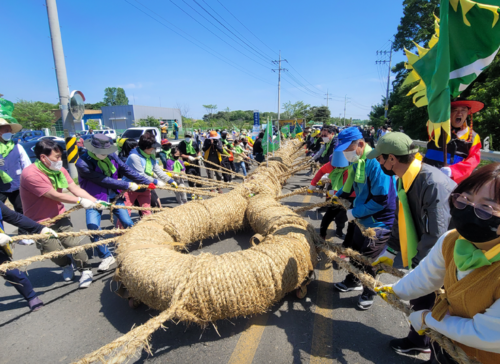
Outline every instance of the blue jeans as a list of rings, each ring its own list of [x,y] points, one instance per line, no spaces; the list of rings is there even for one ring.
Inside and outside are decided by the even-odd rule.
[[[102,212],[101,210],[92,209],[88,209],[86,212],[86,216],[87,228],[90,230],[101,230],[100,227]],[[122,224],[124,228],[128,228],[134,225],[128,213],[128,210],[122,209],[114,209],[113,213],[115,220],[119,220]],[[106,245],[101,245],[96,247],[98,255],[102,260],[109,257],[112,255]],[[90,238],[92,242],[96,242],[102,239],[100,236],[91,236]],[[125,201],[121,200],[115,204],[119,206],[124,206],[124,202]]]
[[[238,174],[241,168],[243,172],[243,174],[246,178],[247,174],[246,167],[244,161],[240,162],[234,162],[235,168],[235,172]]]
[[[178,140],[178,131],[174,131],[175,139],[176,140]]]

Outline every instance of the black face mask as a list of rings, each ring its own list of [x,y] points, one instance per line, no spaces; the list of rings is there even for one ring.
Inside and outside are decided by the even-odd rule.
[[[490,219],[486,220],[479,219],[475,214],[473,206],[469,205],[465,209],[461,210],[456,208],[452,208],[451,213],[451,218],[459,234],[470,242],[479,243],[487,242],[498,238],[497,231],[498,227],[500,224],[500,217],[493,215]]]
[[[179,156],[175,156],[174,154],[173,158],[177,160],[178,158],[179,160]]]
[[[381,164],[381,168],[386,175],[390,176],[394,176],[396,175],[394,171],[392,170],[388,170],[384,165],[386,164],[384,163],[385,164]]]

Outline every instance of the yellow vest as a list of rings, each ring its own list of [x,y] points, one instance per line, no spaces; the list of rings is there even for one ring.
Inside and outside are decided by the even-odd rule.
[[[436,320],[441,321],[449,310],[450,315],[470,319],[479,313],[483,313],[496,301],[500,298],[500,261],[487,266],[476,269],[460,280],[457,277],[457,268],[454,261],[453,255],[456,240],[459,238],[459,233],[455,230],[447,235],[444,240],[442,251],[445,261],[446,272],[444,282],[445,294],[439,296],[432,311],[432,315]],[[469,357],[475,358],[483,364],[500,364],[500,354],[485,351],[477,349],[455,342],[455,344],[461,347]]]

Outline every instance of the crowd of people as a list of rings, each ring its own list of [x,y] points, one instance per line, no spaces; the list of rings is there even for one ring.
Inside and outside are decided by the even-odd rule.
[[[472,129],[472,115],[482,109],[483,104],[477,101],[458,100],[451,102],[451,138],[445,156],[442,144],[432,134],[424,156],[402,129],[398,133],[382,126],[378,132],[370,128],[349,127],[330,138],[330,127],[325,127],[320,133],[313,131],[306,139],[307,154],[322,165],[312,180],[307,192],[315,193],[321,185],[328,190],[327,194],[333,203],[327,208],[321,224],[320,233],[326,240],[329,223],[335,221],[335,236],[342,239],[344,247],[354,249],[371,260],[371,266],[350,260],[353,265],[374,277],[383,272],[379,267],[380,262],[392,266],[397,256],[401,255],[402,264],[410,273],[395,284],[372,289],[362,285],[355,275],[349,273],[342,282],[335,283],[334,288],[341,292],[360,291],[357,307],[367,311],[373,304],[373,298],[377,293],[386,300],[389,292],[409,301],[414,313],[410,315],[411,330],[405,338],[391,340],[390,345],[397,353],[418,352],[431,353],[430,363],[456,363],[448,353],[423,335],[426,329],[431,328],[450,338],[470,356],[476,358],[482,363],[498,363],[500,359],[500,291],[499,285],[500,259],[500,164],[494,163],[479,168],[481,143],[479,135]],[[366,237],[355,220],[366,228],[374,228],[376,238]],[[351,203],[347,210],[339,206],[339,197]],[[446,294],[435,294],[442,286]],[[334,140],[334,149],[330,152],[330,140]],[[343,231],[346,221],[348,225],[345,236]]]
[[[382,127],[377,131],[373,128],[323,126],[321,130],[305,128],[302,136],[306,153],[320,168],[312,179],[307,193],[315,193],[321,185],[331,202],[321,222],[320,235],[327,239],[329,225],[335,220],[334,236],[343,240],[343,247],[354,249],[371,260],[371,266],[351,259],[353,265],[375,278],[381,273],[380,263],[392,266],[398,254],[409,273],[395,284],[374,288],[364,287],[355,275],[349,273],[343,281],[333,285],[340,292],[360,291],[357,307],[369,311],[377,294],[386,299],[389,292],[409,302],[415,312],[409,318],[411,327],[407,337],[390,341],[390,345],[398,354],[414,351],[432,354],[429,363],[456,363],[451,357],[423,334],[429,327],[454,340],[467,354],[485,363],[498,363],[500,359],[500,180],[500,164],[494,162],[479,169],[481,143],[479,135],[472,129],[471,116],[484,106],[476,101],[457,100],[451,103],[451,140],[444,155],[443,144],[431,137],[424,155],[402,129],[398,132]],[[264,131],[253,141],[245,132],[237,133],[218,130],[187,132],[176,147],[164,137],[160,145],[150,133],[144,133],[138,141],[126,140],[120,152],[107,136],[99,134],[87,139],[77,164],[78,184],[73,180],[63,166],[61,147],[50,139],[41,139],[35,147],[36,162],[31,163],[22,146],[11,141],[12,133],[21,129],[12,117],[11,104],[0,99],[0,247],[0,264],[12,258],[11,239],[4,231],[3,220],[17,227],[23,232],[47,234],[47,238],[35,241],[42,254],[80,245],[82,237],[58,237],[59,233],[73,231],[71,217],[65,217],[46,227],[43,223],[65,212],[64,203],[81,205],[86,211],[86,223],[89,230],[101,230],[102,211],[114,200],[117,205],[150,207],[160,204],[155,191],[139,185],[183,187],[201,187],[199,181],[203,161],[209,166],[208,178],[226,184],[241,172],[246,177],[252,158],[261,163],[265,158],[262,142]],[[91,285],[93,275],[87,252],[81,252],[52,259],[61,269],[64,281],[72,281],[75,269],[81,271],[80,288]],[[31,311],[44,306],[34,291],[26,275],[18,270],[9,270],[5,276],[27,301]],[[115,259],[105,244],[96,249],[101,261],[98,271],[108,271]],[[113,210],[116,225],[126,228],[134,225],[128,210]],[[174,193],[179,204],[188,203],[187,193],[180,191]],[[360,226],[375,230],[375,237],[367,237]],[[340,197],[351,204],[347,209],[339,203]],[[3,203],[8,199],[16,211],[11,210]],[[445,294],[437,295],[436,290],[445,287]],[[203,199],[193,192],[190,200]],[[159,148],[161,165],[155,156]],[[218,187],[211,192],[224,192]],[[28,239],[23,244],[34,243]]]

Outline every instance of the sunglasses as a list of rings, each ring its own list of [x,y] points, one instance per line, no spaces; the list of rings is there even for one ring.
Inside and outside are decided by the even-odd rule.
[[[491,206],[487,205],[480,205],[478,206],[467,199],[464,195],[456,193],[451,194],[453,206],[458,209],[461,210],[465,209],[468,206],[472,206],[477,217],[482,220],[486,220],[490,219],[493,215],[495,211]]]

